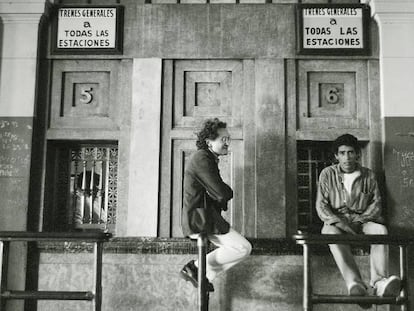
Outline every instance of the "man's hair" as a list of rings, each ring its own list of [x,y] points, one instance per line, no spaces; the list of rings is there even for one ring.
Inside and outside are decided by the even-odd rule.
[[[344,145],[346,146],[353,147],[356,153],[359,153],[360,151],[360,147],[358,143],[358,139],[354,136],[350,134],[345,134],[336,138],[332,145],[332,150],[334,154],[337,154],[338,152],[339,147]]]
[[[218,132],[217,134],[218,129],[227,127],[226,123],[221,121],[217,118],[213,118],[215,119],[209,119],[205,120],[203,124],[203,128],[197,133],[197,140],[196,145],[198,149],[208,149],[207,142],[206,144],[206,139],[210,139],[213,140],[217,138],[218,136]]]

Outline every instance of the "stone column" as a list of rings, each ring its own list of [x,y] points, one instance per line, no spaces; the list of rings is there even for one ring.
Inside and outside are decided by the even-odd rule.
[[[0,196],[2,200],[0,207],[0,230],[9,230],[24,231],[27,227],[27,213],[30,169],[32,130],[36,90],[36,72],[38,41],[38,29],[40,19],[45,10],[46,0],[12,1],[0,0],[0,18],[1,22],[0,53]],[[11,247],[8,280],[8,289],[24,289],[26,272],[26,248],[24,244],[16,243]],[[12,301],[6,305],[8,310],[18,311],[23,309],[23,301]]]
[[[153,58],[149,59],[133,59],[131,122],[129,142],[128,207],[127,211],[120,213],[117,225],[117,236],[157,236],[159,181],[160,128],[161,116],[161,85],[162,63],[160,58]]]
[[[0,83],[0,117],[33,117],[35,94],[36,71],[38,40],[38,29],[40,18],[44,12],[46,0],[12,1],[4,0],[0,0],[0,16],[2,24]]]
[[[414,31],[414,2],[406,0],[375,0],[370,3],[373,15],[378,24],[380,33],[380,50],[381,102],[384,131],[384,166],[386,182],[386,197],[385,204],[388,226],[391,232],[411,236],[414,232],[414,211],[413,207],[414,197],[414,109],[413,100],[414,80],[412,76],[414,69],[414,43],[413,39]],[[390,258],[390,271],[398,271],[399,257],[395,250],[391,249]],[[410,278],[408,282],[411,289],[409,295],[413,296],[414,277],[413,279],[414,266],[412,262],[408,264]],[[409,249],[408,259],[414,257],[414,251]],[[394,306],[391,310],[398,310]]]
[[[414,116],[414,106],[408,103],[412,100],[412,92],[414,85],[412,74],[414,67],[414,42],[412,39],[414,32],[414,2],[406,0],[373,0],[370,4],[372,9],[372,13],[379,26],[380,36],[380,61],[381,71],[382,109],[383,117],[387,117]]]
[[[380,33],[380,58],[381,106],[384,129],[384,164],[386,180],[386,208],[390,227],[395,231],[407,231],[414,232],[414,212],[412,204],[414,200],[414,110],[413,98],[414,81],[412,77],[414,70],[414,43],[413,39],[414,31],[414,2],[405,0],[374,0],[370,2],[373,15],[378,24]]]

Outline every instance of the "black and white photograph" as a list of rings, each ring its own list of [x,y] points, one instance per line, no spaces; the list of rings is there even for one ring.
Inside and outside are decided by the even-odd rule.
[[[0,0],[0,311],[414,311],[414,94],[414,0]]]

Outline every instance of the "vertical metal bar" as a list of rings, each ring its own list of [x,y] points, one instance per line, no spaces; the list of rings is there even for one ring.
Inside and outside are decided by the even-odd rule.
[[[103,174],[102,169],[103,165],[103,161],[97,161],[97,169],[99,172],[99,177],[98,188],[96,192],[97,202],[98,205],[97,208],[99,212],[98,219],[98,223],[104,223],[105,221],[105,219],[103,219],[102,204],[102,194]]]
[[[105,186],[104,193],[104,214],[106,218],[105,221],[105,230],[107,227],[108,221],[109,201],[109,178],[110,168],[109,168],[111,161],[110,163],[111,157],[111,150],[108,146],[106,149],[105,166],[105,171],[104,188]]]
[[[82,188],[80,200],[80,207],[82,218],[82,225],[85,221],[85,210],[86,184],[86,160],[83,160],[82,177],[82,181],[81,188]],[[82,149],[84,149],[83,147]]]
[[[312,181],[312,149],[308,147],[308,156],[307,160],[308,164],[308,221],[306,225],[306,229],[310,229],[310,226],[313,222],[312,216],[313,204],[312,195],[313,191],[312,186],[313,186]]]
[[[303,307],[304,311],[312,311],[312,303],[311,298],[312,294],[311,273],[311,261],[309,249],[309,246],[305,243],[303,246],[304,268],[304,279],[303,298]]]
[[[102,268],[103,246],[103,242],[101,241],[96,241],[94,244],[94,281],[95,287],[94,308],[95,311],[101,311],[102,301]]]
[[[206,276],[206,249],[207,239],[205,235],[200,233],[197,240],[198,252],[198,307],[200,311],[208,311],[207,289]]]
[[[94,200],[94,186],[95,180],[94,176],[95,172],[95,162],[93,159],[91,162],[91,174],[89,186],[89,192],[90,190],[89,197],[89,207],[90,205],[89,212],[89,224],[92,224],[93,222],[93,218]]]
[[[97,256],[96,261],[97,259],[96,272],[96,311],[100,311],[101,310],[102,300],[102,274],[103,254],[103,244],[100,240],[96,243],[97,247]]]
[[[0,254],[1,266],[0,264],[1,269],[0,284],[0,293],[3,293],[7,288],[7,282],[8,266],[9,242],[7,241],[0,241],[0,248],[1,246]],[[5,311],[6,309],[6,299],[0,297],[0,311]]]
[[[79,179],[78,165],[78,161],[74,155],[75,152],[74,149],[71,149],[71,157],[74,164],[74,171],[73,175],[74,177],[73,182],[72,209],[72,219],[71,223],[77,225],[77,217],[79,217],[77,202],[78,191],[80,191],[80,189],[78,189]],[[72,162],[71,164],[71,175],[72,173]]]
[[[4,293],[3,292],[3,285],[4,283],[3,278],[4,273],[3,270],[3,254],[4,242],[2,241],[0,241],[0,294]],[[3,299],[0,295],[0,310],[4,310],[3,307]]]
[[[401,305],[401,311],[409,311],[408,290],[408,285],[409,281],[407,277],[408,275],[407,258],[407,254],[406,245],[399,245],[400,273],[400,277],[402,284],[402,289],[400,295],[400,296],[406,300],[407,301],[402,304]]]

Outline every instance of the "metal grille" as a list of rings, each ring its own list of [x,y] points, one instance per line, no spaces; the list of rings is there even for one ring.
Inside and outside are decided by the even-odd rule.
[[[70,148],[71,157],[70,172],[70,204],[73,214],[73,224],[77,227],[81,227],[95,225],[105,228],[109,224],[116,224],[117,188],[117,169],[118,151],[116,147],[107,147],[90,146],[86,147]]]
[[[297,149],[297,170],[298,216],[298,229],[304,231],[318,231],[321,226],[321,222],[316,212],[315,205],[317,190],[317,184],[320,172],[326,167],[332,164],[334,160],[332,153],[330,150],[330,143],[324,142],[305,142],[298,142]]]
[[[49,190],[52,195],[50,202],[54,202],[49,211],[52,215],[46,215],[49,219],[48,227],[54,230],[58,228],[65,230],[73,228],[78,229],[97,229],[114,231],[116,222],[117,200],[118,158],[118,147],[113,144],[76,144],[69,142],[59,142],[52,146],[55,164],[52,169],[55,173]],[[52,189],[56,187],[56,193]]]

